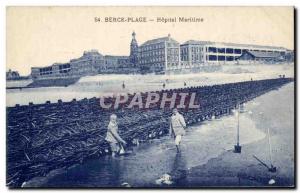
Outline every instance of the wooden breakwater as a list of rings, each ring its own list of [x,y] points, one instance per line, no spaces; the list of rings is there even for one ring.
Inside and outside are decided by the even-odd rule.
[[[33,82],[26,86],[27,88],[44,87],[66,87],[70,85],[75,84],[81,78],[79,77],[69,77],[67,78],[60,78],[38,79],[33,81]]]
[[[168,133],[169,126],[168,121],[172,110],[165,109],[163,110],[154,106],[148,110],[140,111],[133,109],[104,110],[100,108],[99,98],[90,98],[92,99],[74,100],[68,102],[64,102],[60,100],[56,103],[51,103],[48,101],[44,104],[39,104],[17,105],[14,107],[7,107],[7,185],[10,187],[19,187],[24,182],[34,177],[46,175],[50,171],[57,168],[66,167],[79,163],[90,157],[97,157],[109,153],[109,148],[104,139],[106,134],[106,129],[111,113],[117,114],[118,118],[120,134],[130,145],[134,145],[137,140],[141,142],[162,136]],[[227,114],[240,103],[246,102],[271,90],[276,89],[285,84],[294,80],[287,78],[282,78],[278,79],[273,79],[224,84],[222,85],[204,86],[165,90],[164,92],[172,93],[175,92],[196,92],[201,105],[199,109],[188,109],[181,111],[185,118],[188,125],[194,124],[211,118],[213,115],[217,117]],[[159,93],[163,91],[156,91]]]

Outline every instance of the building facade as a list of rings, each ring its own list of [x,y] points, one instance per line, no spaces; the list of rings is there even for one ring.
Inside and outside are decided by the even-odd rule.
[[[79,77],[83,75],[94,75],[99,73],[100,71],[105,70],[105,63],[104,56],[101,54],[96,50],[91,50],[89,51],[84,51],[83,55],[80,57],[76,59],[72,59],[67,63],[54,63],[53,65],[45,67],[32,67],[31,70],[31,77],[34,79],[41,79],[58,78],[62,78]]]
[[[199,41],[191,40],[184,43],[180,46],[181,50],[181,60],[184,67],[188,68],[192,68],[201,66],[206,65],[215,65],[232,64],[237,63],[237,59],[245,52],[248,51],[262,54],[263,55],[269,55],[273,54],[284,57],[287,53],[287,49],[280,47],[267,46],[253,45],[242,44],[226,43],[222,43],[203,41]]]
[[[167,71],[180,68],[181,63],[180,60],[180,45],[176,40],[172,39],[170,35],[166,36],[168,37],[165,37],[149,40],[142,44],[139,48],[139,57],[138,59],[140,68],[141,68],[142,73],[147,73],[151,72],[156,73],[164,73]]]
[[[100,71],[105,69],[105,59],[103,55],[101,54],[96,50],[92,50],[90,51],[84,51],[83,56],[77,59],[74,59],[70,60],[70,70],[68,71],[71,75],[75,76],[88,75],[94,75],[99,73]],[[64,73],[60,68],[59,73]],[[68,64],[66,64],[66,67],[68,67]],[[62,65],[61,64],[62,69],[64,69]]]
[[[205,52],[205,48],[206,42],[203,42],[191,40],[180,45],[181,61],[183,69],[184,68],[192,68],[204,65],[205,63],[205,56],[206,58]]]
[[[166,73],[179,71],[194,72],[205,70],[217,70],[220,66],[228,64],[240,64],[251,63],[249,64],[262,63],[293,62],[294,58],[294,51],[286,49],[282,47],[267,46],[227,43],[221,43],[215,42],[190,40],[180,45],[177,41],[170,36],[149,40],[139,46],[136,37],[136,33],[133,31],[130,46],[130,52],[129,56],[103,55],[96,50],[85,51],[81,57],[73,59],[66,63],[56,63],[50,66],[44,67],[33,67],[31,70],[31,78],[36,79],[61,78],[78,77],[89,75],[113,73],[124,73],[128,74],[133,73]]]
[[[31,77],[34,79],[45,79],[68,78],[72,78],[91,75],[110,73],[137,73],[138,63],[138,45],[137,41],[135,37],[135,31],[132,34],[132,40],[130,44],[130,55],[128,56],[103,55],[96,50],[84,51],[83,55],[79,58],[73,59],[66,63],[54,63],[53,65],[45,67],[31,67]]]
[[[17,80],[21,78],[18,72],[19,71],[12,71],[10,68],[6,73],[6,80]]]

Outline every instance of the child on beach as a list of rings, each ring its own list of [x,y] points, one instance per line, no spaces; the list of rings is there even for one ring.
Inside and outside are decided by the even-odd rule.
[[[112,157],[116,157],[114,156],[119,152],[121,148],[121,144],[126,145],[126,142],[119,136],[118,131],[117,116],[114,114],[113,113],[110,117],[110,121],[108,125],[107,132],[107,134],[105,140],[109,142],[111,149],[112,153]]]

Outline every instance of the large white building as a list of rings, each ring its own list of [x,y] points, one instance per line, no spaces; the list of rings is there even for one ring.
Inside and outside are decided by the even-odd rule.
[[[253,45],[243,44],[227,43],[223,43],[204,41],[200,41],[190,40],[180,45],[181,58],[182,66],[186,68],[192,68],[201,66],[206,65],[219,65],[237,63],[239,62],[239,60],[243,53],[247,52],[260,53],[260,56],[270,56],[268,57],[264,57],[270,59],[271,54],[274,60],[280,60],[280,56],[283,58],[288,51],[286,48],[280,47],[267,46]]]

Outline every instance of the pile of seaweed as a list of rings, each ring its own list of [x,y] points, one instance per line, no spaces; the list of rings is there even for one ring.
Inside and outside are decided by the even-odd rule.
[[[122,137],[126,140],[129,146],[134,145],[138,142],[145,142],[151,139],[158,138],[167,134],[169,129],[169,118],[171,114],[171,109],[161,109],[157,106],[153,106],[146,110],[128,109],[124,108],[114,109],[105,109],[100,108],[100,98],[85,99],[77,101],[76,98],[69,102],[64,102],[60,100],[56,103],[35,104],[31,103],[23,106],[7,107],[7,186],[12,188],[21,186],[23,182],[27,181],[34,177],[40,176],[44,176],[52,170],[58,168],[68,167],[77,163],[81,163],[86,159],[93,157],[99,157],[109,153],[109,147],[105,139],[109,117],[113,112],[118,116],[119,132]],[[177,92],[196,92],[197,101],[200,103],[200,108],[194,109],[186,109],[180,110],[184,117],[188,125],[195,124],[202,121],[227,114],[239,104],[244,103],[271,90],[276,89],[285,84],[294,80],[289,78],[282,78],[278,79],[273,79],[224,84],[220,85],[191,87],[159,91],[155,91],[158,93],[166,92],[170,94]],[[144,99],[147,93],[142,93]]]

